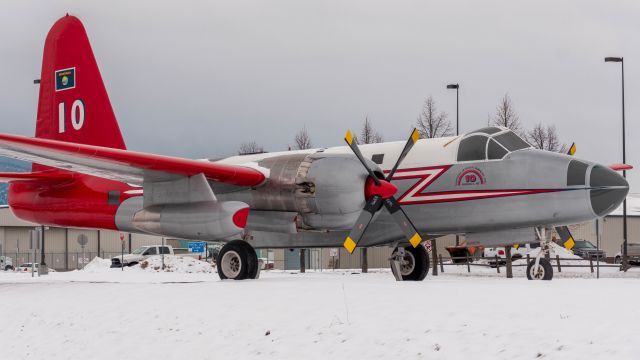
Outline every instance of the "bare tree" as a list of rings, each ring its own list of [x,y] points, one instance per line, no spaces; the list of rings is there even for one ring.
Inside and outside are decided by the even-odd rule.
[[[560,142],[559,137],[557,133],[556,127],[552,125],[546,127],[541,123],[534,125],[533,129],[527,132],[526,137],[527,141],[536,148],[543,150],[551,151],[556,152],[565,152],[567,146]]]
[[[294,139],[295,147],[298,150],[309,149],[313,147],[312,144],[310,137],[307,131],[306,127],[304,127],[296,134]]]
[[[492,120],[492,125],[507,127],[517,134],[522,134],[522,130],[520,122],[519,117],[515,111],[513,104],[508,94],[505,94],[496,109],[496,113]]]
[[[421,138],[433,138],[449,136],[453,135],[453,129],[451,124],[447,118],[447,114],[444,112],[439,112],[433,99],[430,95],[424,102],[421,113],[418,116],[416,122],[416,126],[420,134]]]
[[[239,155],[244,155],[260,153],[264,153],[265,151],[263,146],[256,143],[258,142],[255,141],[249,141],[251,142],[246,142],[241,144],[239,149],[238,152]]]
[[[361,132],[361,136],[357,140],[363,144],[379,143],[383,141],[383,137],[377,132],[373,128],[370,121],[368,120],[368,116],[366,116],[363,125]]]

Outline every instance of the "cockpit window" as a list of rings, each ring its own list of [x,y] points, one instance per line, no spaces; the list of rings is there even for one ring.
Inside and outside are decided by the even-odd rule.
[[[488,159],[492,160],[497,159],[502,159],[508,152],[505,148],[495,141],[496,140],[491,139],[489,142],[487,150],[487,155]]]
[[[532,146],[508,128],[500,127],[487,127],[472,132],[468,134],[459,142],[457,160],[460,161],[497,160],[503,159],[509,152],[529,148]]]
[[[481,160],[485,160],[485,156],[486,146],[488,139],[486,136],[480,135],[473,135],[468,137],[461,140],[458,151],[458,161],[466,161]]]
[[[487,127],[474,131],[474,133],[484,133],[489,135],[502,131],[503,129],[496,127]]]
[[[510,151],[514,151],[531,147],[530,145],[515,134],[510,131],[496,136],[493,138]]]

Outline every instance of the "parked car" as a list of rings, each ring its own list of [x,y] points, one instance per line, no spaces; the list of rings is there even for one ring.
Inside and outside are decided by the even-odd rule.
[[[628,243],[627,253],[629,264],[636,265],[640,265],[640,243]],[[619,265],[622,261],[622,250],[615,255],[614,262]]]
[[[575,240],[574,247],[571,249],[574,255],[580,256],[581,258],[589,260],[590,259],[602,261],[606,258],[606,253],[602,250],[598,250],[597,247],[590,242],[586,240]]]
[[[13,261],[12,263],[12,258],[5,256],[0,256],[0,270],[6,270],[4,271],[14,270]]]
[[[511,253],[512,259],[519,259],[525,257],[527,253],[536,248],[540,246],[538,242],[528,243],[515,244],[511,249]],[[506,258],[506,253],[504,247],[497,247],[493,248],[485,248],[483,256],[485,257],[494,258],[496,255],[500,258]]]
[[[32,264],[33,263],[24,263],[20,265],[15,271],[20,272],[31,272]],[[39,263],[36,262],[34,265],[34,271],[37,272],[39,267]],[[48,268],[47,271],[50,272],[56,272],[54,269],[50,268]]]
[[[161,246],[163,245],[152,245],[141,247],[135,250],[130,254],[121,255],[111,258],[111,267],[113,268],[127,266],[133,266],[150,256],[159,255],[163,254],[168,255],[186,256],[193,257],[200,260],[203,256],[203,253],[192,253],[185,249],[181,248],[174,251],[173,247],[169,245]]]

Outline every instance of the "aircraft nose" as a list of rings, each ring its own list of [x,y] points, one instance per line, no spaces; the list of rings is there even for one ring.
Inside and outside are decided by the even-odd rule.
[[[590,180],[590,198],[593,211],[599,216],[603,216],[609,213],[618,207],[627,196],[629,189],[629,185],[625,178],[618,173],[604,166],[596,165],[591,169]]]

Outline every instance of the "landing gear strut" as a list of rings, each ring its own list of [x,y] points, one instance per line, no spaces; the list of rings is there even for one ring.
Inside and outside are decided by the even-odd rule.
[[[428,273],[430,267],[429,264],[429,256],[425,247],[421,244],[415,248],[411,246],[403,247],[396,247],[391,255],[390,262],[392,272],[397,281],[422,281]]]
[[[535,259],[530,260],[527,266],[527,278],[530,280],[551,280],[553,277],[553,269],[547,257],[549,253],[549,244],[550,240],[546,232],[546,228],[542,227],[540,228],[536,228],[536,233],[540,241],[540,250]]]
[[[220,251],[216,260],[219,277],[223,280],[226,279],[240,280],[249,279],[257,279],[259,276],[261,265],[258,259],[255,251],[251,245],[244,241],[240,240],[234,240],[224,245]]]

